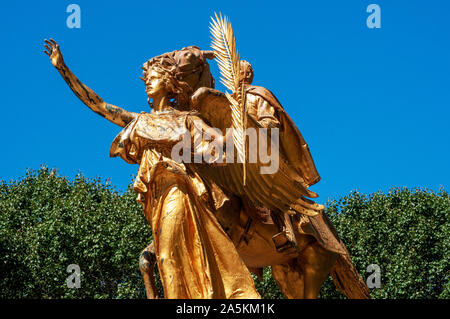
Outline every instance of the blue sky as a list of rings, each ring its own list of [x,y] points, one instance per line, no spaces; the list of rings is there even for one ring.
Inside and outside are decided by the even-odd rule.
[[[278,98],[299,127],[309,145],[322,181],[312,188],[320,195],[319,202],[347,194],[353,190],[369,193],[395,186],[424,187],[436,190],[442,185],[448,190],[450,153],[449,141],[450,99],[449,1],[412,1],[347,0],[337,1],[226,1],[221,2],[203,1],[72,1],[18,2],[8,1],[1,4],[0,32],[3,43],[0,53],[2,122],[4,141],[0,158],[0,178],[7,181],[23,176],[28,168],[37,169],[42,164],[58,168],[60,174],[72,178],[80,171],[90,178],[101,176],[123,191],[130,182],[138,167],[108,156],[110,144],[121,129],[91,111],[75,97],[42,51],[44,38],[54,38],[59,42],[66,63],[79,78],[108,102],[136,112],[149,110],[143,83],[139,80],[141,63],[156,55],[193,44],[208,50],[210,43],[208,24],[213,11],[221,12],[231,18],[241,56],[252,63],[255,71],[254,84],[269,88]],[[81,29],[69,29],[66,25],[66,8],[71,2],[81,6]],[[371,2],[381,6],[381,29],[368,29],[366,8]],[[213,61],[212,70],[217,80],[219,75]]]

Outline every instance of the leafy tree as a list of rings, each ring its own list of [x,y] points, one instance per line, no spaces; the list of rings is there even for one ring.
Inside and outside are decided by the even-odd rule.
[[[9,184],[2,181],[0,185],[0,275],[0,298],[112,298],[119,297],[136,298],[145,296],[144,286],[138,269],[138,257],[141,251],[152,239],[150,230],[145,221],[140,206],[136,203],[134,191],[129,188],[122,196],[108,184],[102,184],[100,180],[88,180],[80,174],[70,183],[66,178],[57,176],[56,171],[42,168],[38,171],[29,171],[23,179]],[[66,279],[70,275],[66,271],[69,264],[78,264],[81,270],[81,289],[67,289]]]
[[[337,201],[330,202],[327,211],[328,215],[348,249],[353,261],[363,278],[371,274],[366,272],[366,268],[371,264],[377,264],[381,269],[381,289],[371,289],[371,298],[419,298],[423,299],[434,298],[450,298],[450,284],[449,280],[450,270],[450,201],[449,194],[442,189],[437,193],[422,189],[409,190],[405,188],[393,188],[386,194],[379,192],[368,196],[355,192]],[[321,295],[326,298],[343,298],[336,291],[330,279],[322,288]]]
[[[151,231],[146,222],[131,186],[121,195],[110,184],[99,179],[89,180],[79,173],[72,182],[59,176],[56,171],[43,167],[37,171],[29,170],[24,178],[7,183],[0,180],[0,298],[145,298],[145,292],[138,266],[138,255],[152,240]],[[372,289],[372,298],[450,298],[449,269],[449,195],[443,190],[437,193],[423,190],[392,189],[388,194],[376,193],[368,196],[355,192],[337,201],[329,202],[327,213],[347,246],[356,266],[364,278],[369,274],[364,273],[368,264],[378,264],[381,268],[382,289]],[[266,268],[261,282],[255,283],[263,298],[282,298],[281,294],[270,274],[270,268]],[[78,264],[81,269],[81,289],[67,289],[66,279],[69,275],[66,270],[69,264]],[[329,279],[321,291],[321,298],[342,298]],[[162,292],[160,281],[157,276],[157,288]]]

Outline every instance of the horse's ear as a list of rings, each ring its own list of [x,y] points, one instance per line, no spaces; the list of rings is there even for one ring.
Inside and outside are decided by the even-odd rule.
[[[214,59],[215,58],[215,54],[214,51],[208,50],[202,50],[202,53],[204,57],[210,60]]]

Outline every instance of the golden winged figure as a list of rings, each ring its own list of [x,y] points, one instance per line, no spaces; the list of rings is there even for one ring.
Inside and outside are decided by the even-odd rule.
[[[166,298],[260,298],[249,270],[261,276],[263,267],[271,266],[273,276],[284,295],[289,298],[317,298],[323,283],[330,273],[338,289],[350,298],[369,298],[368,289],[352,263],[344,245],[319,205],[308,199],[318,197],[307,188],[320,180],[307,145],[300,132],[273,94],[267,89],[252,85],[253,69],[248,62],[240,60],[229,19],[216,16],[211,26],[214,51],[204,51],[194,45],[154,57],[143,64],[143,78],[151,112],[134,113],[106,102],[76,77],[65,63],[58,43],[54,40],[45,40],[45,52],[75,95],[95,113],[123,128],[111,144],[110,156],[118,156],[128,163],[140,165],[133,187],[153,234],[153,242],[141,253],[140,264],[148,298],[158,298],[153,275],[153,266],[157,264]],[[215,128],[222,130],[232,127],[231,135],[225,134],[227,159],[225,163],[215,162],[202,163],[178,162],[173,155],[174,147],[181,144],[185,135],[196,137]],[[215,57],[218,61],[223,83],[231,93],[223,93],[214,89],[214,80],[206,60]],[[248,131],[256,131],[257,147],[251,138],[246,142]],[[270,156],[257,157],[264,149]]]

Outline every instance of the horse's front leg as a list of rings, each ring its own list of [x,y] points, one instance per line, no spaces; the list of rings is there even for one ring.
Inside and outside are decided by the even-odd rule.
[[[142,274],[145,286],[147,298],[150,299],[159,299],[158,293],[155,285],[155,281],[153,272],[156,261],[156,257],[154,249],[153,242],[143,250],[140,255],[139,262],[139,266],[141,274]]]

